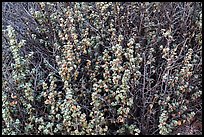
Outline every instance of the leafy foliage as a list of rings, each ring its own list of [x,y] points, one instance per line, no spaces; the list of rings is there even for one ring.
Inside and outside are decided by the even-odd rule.
[[[34,134],[43,135],[82,135],[87,134],[94,135],[105,134],[114,135],[129,134],[133,135],[146,134],[171,134],[178,128],[186,124],[190,124],[202,109],[202,83],[201,79],[202,75],[202,3],[194,2],[161,3],[155,2],[72,2],[52,2],[16,3],[4,2],[2,8],[2,27],[3,31],[2,40],[2,103],[2,130],[3,134],[16,135]]]

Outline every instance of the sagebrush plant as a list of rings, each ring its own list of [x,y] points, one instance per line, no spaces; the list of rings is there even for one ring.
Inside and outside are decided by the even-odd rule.
[[[134,135],[157,134],[171,134],[178,128],[186,124],[190,124],[193,120],[202,110],[202,31],[202,3],[196,2],[165,2],[161,3],[155,2],[72,2],[54,2],[14,3],[4,2],[2,8],[2,75],[2,134],[7,135],[26,135],[30,134],[45,135],[116,135],[127,134]]]

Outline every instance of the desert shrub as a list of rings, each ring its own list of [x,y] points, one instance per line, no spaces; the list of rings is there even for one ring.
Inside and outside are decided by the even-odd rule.
[[[150,134],[170,134],[182,125],[190,124],[193,120],[202,110],[202,80],[202,4],[197,2],[179,2],[175,3],[141,2],[66,2],[14,3],[4,2],[2,6],[2,91],[2,134],[22,135],[29,134],[40,134],[80,135],[89,134],[94,135],[105,134],[113,135],[128,134],[141,135]]]

